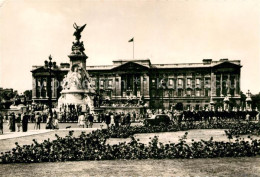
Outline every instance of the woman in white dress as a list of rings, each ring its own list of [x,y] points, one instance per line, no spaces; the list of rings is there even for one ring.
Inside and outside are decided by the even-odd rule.
[[[81,125],[84,129],[85,121],[85,117],[83,113],[81,113],[81,114],[78,118],[78,126],[81,127]]]

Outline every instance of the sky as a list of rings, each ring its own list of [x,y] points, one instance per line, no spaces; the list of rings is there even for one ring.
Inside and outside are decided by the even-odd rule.
[[[42,65],[51,53],[56,63],[69,62],[68,56],[71,51],[72,42],[75,38],[73,25],[75,21],[79,26],[87,24],[81,35],[86,49],[87,65],[110,65],[114,59],[133,59],[133,45],[127,41],[134,36],[135,44],[135,59],[150,59],[153,64],[182,63],[198,63],[205,59],[218,60],[225,57],[231,60],[241,60],[241,89],[244,93],[249,89],[253,94],[260,93],[260,0],[254,0],[155,0],[146,1],[128,0],[41,0],[0,0],[0,87],[17,89],[19,93],[32,88],[32,77],[31,70],[33,65]]]

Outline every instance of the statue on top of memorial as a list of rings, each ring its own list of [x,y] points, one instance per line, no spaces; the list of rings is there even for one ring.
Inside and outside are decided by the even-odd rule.
[[[76,42],[73,42],[72,49],[72,54],[81,54],[85,55],[84,53],[85,47],[84,49],[84,45],[82,41],[80,43],[81,33],[84,29],[86,25],[86,24],[82,26],[78,26],[75,22],[73,25],[74,29],[75,27],[75,32],[72,34],[75,36]]]
[[[79,41],[81,37],[81,33],[84,29],[86,25],[86,24],[82,26],[78,26],[75,22],[73,25],[73,26],[76,30],[73,35],[76,37],[76,41]]]

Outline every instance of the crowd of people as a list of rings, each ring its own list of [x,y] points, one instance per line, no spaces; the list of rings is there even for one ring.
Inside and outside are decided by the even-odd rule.
[[[46,123],[45,126],[46,129],[59,129],[59,123],[65,123],[63,122],[72,123],[78,123],[78,126],[84,128],[92,128],[95,122],[101,123],[105,123],[108,128],[112,125],[115,125],[115,127],[124,126],[130,126],[132,122],[141,122],[145,119],[155,114],[167,114],[171,120],[178,122],[188,121],[211,122],[214,120],[235,121],[238,120],[248,120],[250,121],[259,120],[259,111],[256,109],[248,109],[248,110],[240,108],[240,109],[233,108],[232,110],[223,110],[221,107],[216,109],[207,109],[209,108],[198,110],[193,109],[181,110],[154,110],[148,109],[144,112],[140,114],[134,111],[125,113],[123,112],[111,112],[85,113],[81,112],[81,108],[70,105],[65,106],[63,112],[58,113],[54,110],[51,116],[46,106],[42,105],[35,105],[30,110],[25,112],[21,114],[12,112],[4,115],[0,114],[0,134],[3,134],[3,123],[7,121],[10,132],[20,131],[25,132],[28,130],[28,123],[34,123],[34,129],[38,130],[42,128],[40,123]]]
[[[186,109],[188,110],[178,111],[176,110],[171,113],[172,118],[178,121],[207,121],[211,122],[211,121],[216,119],[217,120],[233,121],[240,120],[259,120],[259,111],[256,109],[244,109],[240,108],[240,109],[224,110],[220,107],[218,109],[214,109],[214,108],[210,110],[208,109],[196,110],[192,109],[194,110]]]
[[[54,112],[52,118],[50,114],[42,113],[38,112],[34,113],[25,112],[21,114],[22,113],[18,113],[10,112],[11,113],[6,113],[3,117],[1,113],[0,116],[0,134],[3,134],[3,126],[4,122],[7,122],[7,125],[10,132],[27,132],[28,130],[28,123],[34,123],[34,129],[36,130],[40,130],[41,128],[41,123],[46,123],[46,129],[58,129],[58,119],[57,114],[58,113]]]

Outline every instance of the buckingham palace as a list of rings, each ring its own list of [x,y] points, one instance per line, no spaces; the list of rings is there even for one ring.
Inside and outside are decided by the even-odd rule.
[[[114,60],[112,65],[85,66],[91,79],[91,84],[102,101],[94,105],[97,107],[118,107],[127,105],[133,107],[137,106],[141,102],[147,107],[151,109],[169,109],[177,103],[182,103],[185,109],[193,107],[197,109],[210,106],[210,104],[223,104],[224,97],[229,97],[230,101],[236,105],[240,105],[240,77],[241,67],[240,60],[221,59],[217,61],[210,59],[203,59],[201,63],[187,63],[165,64],[152,64],[150,59],[138,59],[134,60]],[[48,70],[43,66],[33,66],[32,72],[33,84],[33,101],[37,103],[46,103],[48,99],[47,96],[47,87]],[[52,102],[56,104],[62,90],[61,83],[63,78],[68,72],[70,67],[70,63],[62,63],[56,66],[52,71]]]

